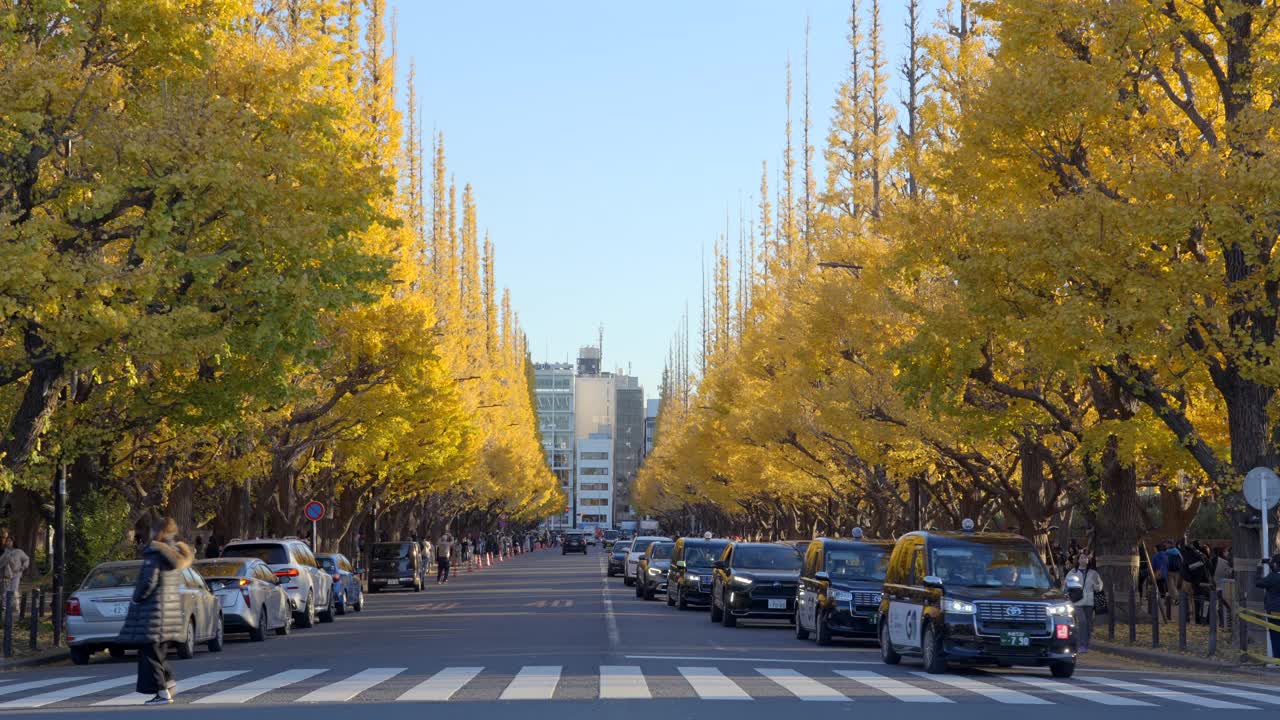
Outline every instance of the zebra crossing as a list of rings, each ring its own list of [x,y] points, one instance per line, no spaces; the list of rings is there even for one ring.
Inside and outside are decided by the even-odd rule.
[[[1280,705],[1280,685],[1224,680],[1216,683],[1167,677],[1125,677],[1085,674],[1068,681],[1031,673],[965,673],[933,675],[907,669],[892,671],[736,666],[729,669],[714,666],[678,664],[672,667],[608,665],[567,672],[563,665],[529,665],[513,669],[457,666],[420,671],[404,667],[371,667],[354,672],[323,668],[289,668],[256,677],[247,669],[216,670],[179,678],[177,703],[203,706],[288,703],[334,703],[369,701],[410,703],[496,701],[695,699],[710,702],[790,699],[802,702],[975,703],[1028,706],[1079,703],[1126,707],[1187,706],[1215,710],[1256,710]],[[140,705],[146,697],[132,692],[134,673],[119,672],[109,678],[80,675],[26,680],[22,678],[0,680],[0,710],[64,707],[102,707]]]

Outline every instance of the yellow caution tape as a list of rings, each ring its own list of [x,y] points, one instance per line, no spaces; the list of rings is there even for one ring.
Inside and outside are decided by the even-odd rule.
[[[1240,619],[1246,622],[1280,632],[1280,624],[1275,624],[1267,620],[1275,620],[1280,621],[1280,614],[1270,614],[1262,613],[1248,609],[1240,609],[1236,614]]]

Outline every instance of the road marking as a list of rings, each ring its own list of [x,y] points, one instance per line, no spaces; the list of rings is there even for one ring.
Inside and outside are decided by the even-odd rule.
[[[901,681],[897,679],[866,671],[837,670],[835,673],[887,694],[904,702],[927,703],[951,703],[950,699],[933,692]]]
[[[308,679],[325,671],[325,669],[295,669],[282,672],[207,696],[195,700],[192,704],[239,704],[247,702],[261,695],[273,690]]]
[[[1211,693],[1226,694],[1238,699],[1259,702],[1266,704],[1280,705],[1280,696],[1272,695],[1249,691],[1181,680],[1174,680],[1158,678],[1148,678],[1148,682],[1157,682],[1165,684],[1177,684],[1192,689],[1199,690]],[[1270,687],[1271,692],[1280,692],[1280,688]]]
[[[1152,704],[1138,699],[1101,692],[1077,683],[1069,683],[1059,680],[1053,680],[1045,678],[1021,675],[1000,675],[1005,679],[1025,684],[1048,691],[1063,693],[1072,697],[1080,698],[1101,704],[1115,706],[1151,706]]]
[[[136,676],[125,676],[83,685],[78,685],[7,702],[0,704],[0,708],[38,708],[58,702],[124,686],[136,682]]]
[[[706,700],[752,700],[751,696],[744,691],[735,683],[720,672],[716,667],[679,667],[677,668],[701,699]]]
[[[311,692],[299,698],[297,702],[346,702],[361,693],[404,672],[408,668],[369,668],[341,681],[335,682]]]
[[[851,698],[820,682],[790,669],[772,668],[755,668],[758,672],[778,684],[799,699],[805,701],[851,701]]]
[[[933,675],[922,672],[915,672],[911,674],[960,689],[982,695],[998,702],[1008,704],[1035,704],[1040,705],[1053,704],[1052,702],[1023,692],[986,683],[969,678],[945,675]]]
[[[524,666],[500,695],[499,700],[534,700],[551,699],[559,682],[562,666]]]
[[[1247,687],[1264,690],[1271,692],[1280,692],[1280,685],[1276,685],[1252,682],[1234,681],[1223,681],[1233,685]]]
[[[600,667],[600,699],[650,699],[651,695],[642,671],[639,666],[621,666],[608,665]]]
[[[6,695],[28,690],[60,684],[80,681],[90,679],[85,676],[75,676],[73,677],[67,677],[47,679],[27,682],[2,688],[0,688],[0,695]]]
[[[741,657],[713,656],[685,656],[663,655],[625,655],[625,659],[682,660],[709,661],[727,661],[759,662],[789,664],[808,664],[839,665],[844,664],[867,665],[883,665],[882,661],[866,661],[825,659],[821,660],[813,660],[778,658]]]
[[[1117,688],[1135,693],[1150,695],[1161,699],[1187,703],[1204,707],[1219,709],[1231,709],[1256,710],[1256,707],[1202,697],[1169,689],[1153,687],[1110,678],[1093,676],[1079,678],[1085,681]]]
[[[484,667],[447,667],[409,690],[395,700],[400,701],[447,701],[458,691],[482,671]]]
[[[179,694],[204,686],[212,684],[243,674],[247,670],[239,670],[235,671],[223,671],[211,672],[181,679],[177,690]],[[94,703],[95,706],[123,706],[142,705],[150,698],[146,695],[133,692],[124,695]]]
[[[606,630],[609,642],[610,652],[616,652],[621,644],[620,636],[611,598],[607,572],[603,578],[602,592],[605,611]],[[606,570],[607,559],[602,556],[601,565],[602,572]]]

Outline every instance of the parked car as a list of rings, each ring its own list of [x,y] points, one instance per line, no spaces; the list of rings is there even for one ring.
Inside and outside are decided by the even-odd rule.
[[[710,605],[713,576],[712,565],[720,557],[730,540],[699,537],[677,538],[673,548],[667,588],[667,604],[681,610]]]
[[[425,585],[427,569],[422,557],[420,544],[410,541],[375,542],[371,550],[371,567],[369,571],[369,591],[376,593],[387,587],[411,588],[415,591],[421,591]]]
[[[569,532],[565,534],[562,546],[562,555],[566,555],[570,552],[580,552],[583,554],[588,554],[588,547],[585,535],[580,532]]]
[[[625,586],[634,586],[636,582],[638,564],[640,559],[651,544],[655,542],[665,541],[669,538],[657,536],[641,536],[634,539],[624,567],[623,580]]]
[[[77,665],[87,664],[95,651],[106,649],[114,657],[122,657],[126,649],[115,642],[124,624],[142,561],[120,561],[100,564],[90,571],[77,590],[70,595],[65,604],[66,638],[71,659]],[[188,659],[194,656],[196,644],[206,644],[210,652],[220,652],[223,647],[223,621],[219,603],[200,576],[189,567],[177,573],[181,583],[179,590],[182,614],[187,617],[188,630],[184,640],[173,646],[180,658]]]
[[[363,569],[357,569],[345,555],[338,553],[331,554],[318,554],[316,557],[321,566],[333,579],[334,585],[335,607],[337,614],[343,615],[348,607],[357,612],[362,611],[364,603],[363,580]],[[428,564],[424,556],[423,565]]]
[[[964,521],[964,532],[917,531],[900,536],[890,557],[880,609],[879,637],[882,659],[887,664],[897,664],[903,655],[921,656],[926,672],[943,673],[949,662],[1004,665],[1047,666],[1054,677],[1067,678],[1074,673],[1077,651],[1073,608],[1066,595],[1053,584],[1034,544],[1021,536],[998,533],[973,533],[971,520]]]
[[[651,544],[639,562],[637,572],[636,596],[648,600],[654,600],[657,593],[666,593],[668,582],[668,575],[674,543],[670,541],[662,541]]]
[[[287,594],[281,586],[281,579],[262,561],[249,558],[216,558],[196,561],[193,566],[219,601],[222,610],[224,631],[231,633],[247,632],[251,639],[258,642],[266,640],[269,630],[279,635],[287,635],[294,623]]]
[[[631,547],[631,541],[623,541],[619,540],[613,546],[607,561],[607,576],[611,577],[624,572],[626,559]]]
[[[853,540],[822,537],[809,543],[801,574],[796,603],[795,631],[798,639],[807,639],[812,632],[818,645],[829,645],[834,635],[876,639],[882,588],[893,543],[889,541]]]
[[[794,620],[796,596],[802,559],[792,546],[776,543],[743,543],[730,543],[719,560],[713,562],[713,576],[711,621],[721,623],[726,627],[735,627],[740,619],[779,619]]]
[[[309,546],[300,540],[287,537],[282,539],[233,540],[224,547],[221,554],[223,558],[241,557],[258,559],[264,562],[281,581],[281,586],[288,596],[296,626],[302,628],[311,628],[317,619],[321,622],[332,622],[335,616],[333,586],[331,576],[320,568]]]

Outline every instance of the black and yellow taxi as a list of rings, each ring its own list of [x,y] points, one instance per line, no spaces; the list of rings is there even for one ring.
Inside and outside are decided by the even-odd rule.
[[[726,547],[720,558],[713,563],[711,621],[721,623],[726,627],[735,627],[740,619],[783,619],[793,622],[795,611],[795,602],[802,559],[794,547],[779,543],[732,542]]]
[[[882,589],[893,541],[863,540],[861,530],[855,528],[852,539],[820,537],[808,544],[797,592],[795,630],[798,639],[807,639],[812,633],[818,645],[829,645],[835,635],[876,639]]]
[[[636,596],[647,600],[654,600],[656,593],[666,593],[668,582],[668,575],[674,543],[670,541],[660,541],[650,545],[638,563],[637,573]]]
[[[927,673],[944,673],[949,662],[1048,667],[1054,677],[1067,678],[1075,672],[1076,642],[1073,608],[1064,592],[1055,587],[1033,543],[1014,534],[973,532],[973,522],[965,519],[962,532],[917,531],[901,536],[894,547],[885,576],[878,634],[883,662],[896,665],[903,655],[920,656]]]
[[[715,539],[709,531],[701,537],[684,537],[676,540],[673,547],[667,587],[667,604],[684,611],[692,607],[703,607],[711,604],[712,566],[731,542],[726,539]]]

